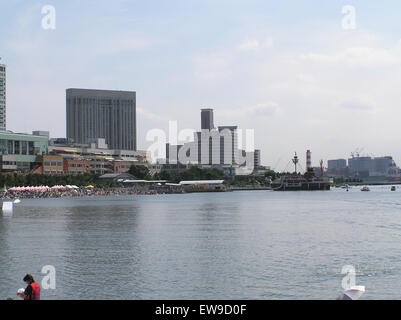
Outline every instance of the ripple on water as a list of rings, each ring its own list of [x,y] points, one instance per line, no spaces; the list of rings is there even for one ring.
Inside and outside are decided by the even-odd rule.
[[[57,291],[44,293],[44,299],[69,299],[72,295],[78,299],[326,299],[335,298],[341,288],[341,266],[348,264],[355,265],[357,272],[357,282],[367,287],[366,299],[398,299],[398,291],[392,284],[401,281],[400,240],[400,203],[397,193],[372,188],[372,193],[332,191],[312,193],[241,192],[176,195],[131,198],[117,197],[108,198],[25,200],[16,206],[13,218],[6,220],[0,216],[0,292],[6,297],[21,286],[20,278],[29,270],[39,278],[42,266],[49,264],[55,265],[57,273]],[[383,285],[389,285],[389,290],[383,290]]]

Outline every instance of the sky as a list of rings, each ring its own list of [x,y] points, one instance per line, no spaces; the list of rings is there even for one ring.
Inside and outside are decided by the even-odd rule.
[[[347,158],[358,148],[362,155],[377,156],[392,155],[401,166],[401,89],[401,24],[399,20],[400,0],[321,1],[315,0],[173,0],[167,1],[105,0],[60,0],[46,1],[24,0],[0,0],[0,62],[7,65],[7,129],[17,132],[30,132],[34,130],[49,130],[51,137],[65,137],[65,89],[70,88],[84,88],[137,91],[137,143],[139,149],[146,150],[153,142],[145,140],[149,130],[157,128],[168,132],[169,121],[178,121],[178,130],[189,129],[200,130],[200,108],[213,108],[215,125],[236,125],[243,130],[254,129],[255,148],[261,149],[262,163],[278,170],[290,169],[289,162],[296,150],[304,164],[306,149],[312,150],[312,165],[318,166],[320,160]],[[42,20],[47,16],[41,9],[48,4],[55,8],[55,29],[43,29]],[[355,10],[354,20],[349,11],[343,11],[344,6],[352,6]]]

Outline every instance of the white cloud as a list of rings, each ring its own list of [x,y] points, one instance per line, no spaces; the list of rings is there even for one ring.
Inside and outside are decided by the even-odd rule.
[[[121,52],[138,51],[146,49],[150,47],[154,44],[154,41],[144,37],[133,35],[121,35],[121,36],[109,38],[102,42],[105,44],[101,46],[99,50],[100,53],[113,54]]]
[[[249,39],[244,40],[243,42],[238,45],[238,50],[241,51],[253,51],[258,50],[269,49],[273,47],[274,45],[273,37],[269,36],[268,37],[264,37]]]
[[[255,50],[259,48],[260,46],[260,44],[258,40],[254,39],[252,40],[247,40],[239,45],[239,47],[238,47],[240,51],[244,51]]]
[[[230,66],[234,63],[234,57],[232,54],[225,52],[217,52],[204,55],[199,55],[195,56],[193,60],[195,69],[194,74],[196,78],[202,81],[218,81],[228,77],[231,75],[231,70]]]
[[[280,110],[279,104],[275,102],[267,102],[265,103],[259,103],[254,105],[250,105],[234,108],[218,108],[218,115],[226,121],[235,121],[233,122],[239,121],[244,118],[253,118],[254,119],[262,117],[262,118],[267,117],[271,117],[277,114]]]
[[[152,121],[165,123],[169,121],[170,119],[160,114],[158,114],[154,113],[150,111],[149,112],[147,108],[137,107],[136,110],[139,115],[142,116],[147,119]]]
[[[137,64],[163,56],[163,52],[135,59],[136,55],[156,45],[165,44],[158,33],[148,34],[107,26],[91,26],[79,34],[59,36],[62,31],[61,27],[54,33],[46,33],[40,30],[40,20],[30,19],[30,13],[41,13],[35,8],[22,14],[18,26],[3,43],[15,60],[9,66],[9,124],[16,127],[21,126],[21,113],[25,114],[26,129],[48,129],[60,135],[64,134],[65,112],[65,88],[71,86],[112,88],[116,86],[135,86],[141,99],[138,103],[138,134],[139,138],[151,127],[167,127],[169,116],[178,119],[181,125],[199,128],[199,109],[205,105],[214,107],[216,124],[233,125],[255,129],[256,146],[262,149],[263,164],[275,164],[279,155],[291,157],[294,150],[302,153],[303,149],[311,148],[316,159],[328,156],[342,157],[359,145],[365,145],[367,151],[374,153],[385,145],[390,153],[398,146],[401,93],[401,41],[390,44],[381,35],[360,31],[349,33],[328,31],[323,28],[315,32],[301,27],[294,33],[285,28],[273,37],[265,30],[246,33],[230,46],[225,42],[219,47],[205,46],[205,40],[201,47],[191,42],[188,46],[178,47],[166,46],[171,69],[165,67],[161,76],[159,68],[148,70]],[[133,54],[132,61],[109,64],[101,69],[106,54],[109,61],[117,60],[120,52]],[[45,114],[51,114],[56,121],[50,121]],[[174,50],[180,50],[179,58],[174,56]],[[143,143],[143,137],[137,141],[139,146]],[[401,158],[401,152],[393,156]]]
[[[386,49],[371,47],[349,47],[337,52],[324,54],[320,53],[311,53],[302,55],[302,60],[326,64],[339,64],[351,67],[381,67],[401,64],[401,60],[400,51],[398,47],[390,49]]]

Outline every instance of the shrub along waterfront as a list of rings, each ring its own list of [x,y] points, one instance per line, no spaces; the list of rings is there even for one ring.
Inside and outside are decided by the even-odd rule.
[[[236,187],[269,186],[271,181],[280,175],[273,171],[269,171],[263,176],[226,176],[223,171],[215,168],[201,168],[194,166],[184,171],[164,170],[151,176],[149,169],[145,166],[141,165],[132,165],[129,171],[136,179],[143,180],[166,180],[173,183],[178,183],[181,181],[206,180],[225,180],[225,184],[229,187],[231,186]],[[97,188],[112,187],[122,187],[122,185],[110,180],[99,179],[100,175],[87,173],[76,175],[58,175],[36,174],[0,174],[0,188],[17,186],[40,186],[42,185],[51,187],[57,185],[75,185],[80,187],[85,186],[92,185]]]

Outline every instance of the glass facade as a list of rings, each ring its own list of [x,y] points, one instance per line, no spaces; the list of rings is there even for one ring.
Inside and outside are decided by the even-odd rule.
[[[11,155],[15,157],[17,166],[17,171],[25,172],[31,170],[32,164],[36,162],[36,157],[40,155],[45,155],[48,151],[48,139],[45,137],[34,136],[26,134],[17,134],[10,131],[0,131],[0,155]]]

